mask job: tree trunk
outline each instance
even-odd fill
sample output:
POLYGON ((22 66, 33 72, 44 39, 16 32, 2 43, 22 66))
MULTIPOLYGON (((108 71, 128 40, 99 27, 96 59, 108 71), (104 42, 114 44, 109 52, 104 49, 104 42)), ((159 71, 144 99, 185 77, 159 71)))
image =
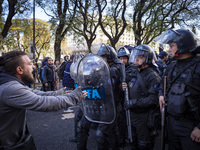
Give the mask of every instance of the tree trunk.
POLYGON ((111 41, 110 39, 111 45, 116 51, 116 47, 115 46, 117 42, 116 40, 112 39, 111 41))
POLYGON ((54 50, 55 56, 55 60, 60 60, 61 52, 61 39, 57 39, 56 41, 55 39, 54 50))
POLYGON ((9 3, 9 11, 6 21, 4 25, 4 27, 1 34, 4 39, 7 35, 9 29, 12 24, 11 19, 12 21, 13 16, 16 14, 15 11, 15 5, 17 4, 17 0, 12 0, 14 1, 8 1, 9 3))
POLYGON ((87 41, 85 42, 87 42, 87 46, 88 46, 89 53, 91 53, 91 43, 93 43, 89 40, 87 41))

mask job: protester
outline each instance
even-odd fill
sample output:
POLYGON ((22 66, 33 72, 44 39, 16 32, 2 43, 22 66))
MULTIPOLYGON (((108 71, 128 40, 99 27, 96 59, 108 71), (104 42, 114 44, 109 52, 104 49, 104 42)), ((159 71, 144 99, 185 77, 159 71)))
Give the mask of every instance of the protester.
POLYGON ((55 90, 56 82, 57 82, 55 70, 53 66, 53 62, 52 58, 49 57, 47 61, 47 64, 44 66, 42 74, 43 74, 43 83, 45 87, 45 90, 43 91, 53 91, 55 90))
POLYGON ((69 56, 67 54, 64 58, 64 61, 60 61, 60 65, 61 64, 57 72, 59 79, 59 81, 62 81, 63 80, 64 70, 66 65, 68 61, 69 56))
POLYGON ((160 109, 162 109, 163 104, 166 104, 167 110, 166 109, 167 115, 166 121, 168 140, 169 150, 199 150, 200 148, 200 100, 200 58, 195 54, 200 53, 200 46, 197 45, 197 39, 193 32, 189 30, 183 29, 174 30, 170 29, 165 32, 154 40, 162 44, 169 44, 170 47, 168 52, 174 61, 171 62, 167 68, 165 75, 167 78, 166 90, 165 99, 164 98, 164 86, 162 81, 160 86, 159 95, 160 109))
POLYGON ((38 58, 37 58, 34 60, 33 61, 34 68, 33 75, 36 83, 36 78, 37 80, 40 84, 40 81, 38 73, 39 67, 38 62, 38 58))
POLYGON ((32 73, 34 68, 33 64, 25 52, 21 51, 11 51, 0 57, 0 149, 19 150, 36 150, 36 145, 35 147, 34 141, 28 130, 26 122, 26 110, 45 111, 53 111, 62 109, 72 105, 75 105, 87 96, 87 92, 82 92, 80 87, 68 94, 65 94, 65 90, 63 88, 57 91, 44 92, 28 88, 24 83, 33 83, 34 81, 33 75, 32 73))
POLYGON ((41 91, 45 91, 45 86, 43 82, 43 70, 45 66, 46 65, 49 58, 50 57, 45 57, 42 61, 41 67, 40 65, 38 72, 39 74, 39 78, 42 84, 41 89, 41 91))
POLYGON ((150 65, 154 65, 153 56, 153 52, 150 46, 144 44, 136 47, 131 53, 129 60, 130 67, 126 69, 126 79, 127 83, 122 83, 124 91, 128 87, 129 96, 129 100, 126 100, 124 105, 125 109, 130 109, 131 124, 132 130, 132 137, 133 141, 131 144, 131 149, 149 150, 153 150, 155 135, 155 131, 154 126, 156 126, 153 121, 158 118, 149 119, 153 117, 152 113, 155 109, 159 110, 158 97, 157 98, 159 84, 161 79, 157 73, 148 66, 150 65))
POLYGON ((70 59, 71 60, 67 61, 64 72, 63 75, 64 73, 63 78, 63 82, 62 80, 63 87, 66 87, 68 91, 69 90, 75 89, 74 88, 74 80, 71 78, 70 73, 70 67, 73 62, 74 56, 75 55, 71 55, 70 58, 70 59))
POLYGON ((59 78, 57 73, 59 69, 60 65, 60 64, 59 60, 55 60, 54 65, 55 72, 56 78, 56 89, 58 90, 60 87, 60 83, 59 78))

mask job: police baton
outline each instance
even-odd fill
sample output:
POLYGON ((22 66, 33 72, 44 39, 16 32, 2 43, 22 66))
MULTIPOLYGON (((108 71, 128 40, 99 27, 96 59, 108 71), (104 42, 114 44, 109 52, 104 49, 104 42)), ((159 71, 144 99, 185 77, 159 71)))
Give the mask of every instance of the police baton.
MULTIPOLYGON (((161 150, 165 150, 165 112, 166 114, 165 110, 166 112, 165 104, 162 105, 162 110, 161 115, 162 113, 161 127, 161 150)), ((167 76, 164 76, 164 99, 165 101, 166 88, 166 84, 167 76)))
MULTIPOLYGON (((128 108, 126 111, 126 119, 127 123, 128 135, 128 139, 129 143, 132 143, 132 137, 131 122, 130 115, 130 111, 128 108)), ((126 77, 125 66, 126 65, 122 64, 120 69, 122 76, 122 82, 126 82, 126 77)), ((129 101, 129 98, 128 87, 126 87, 125 92, 125 101, 129 101)))

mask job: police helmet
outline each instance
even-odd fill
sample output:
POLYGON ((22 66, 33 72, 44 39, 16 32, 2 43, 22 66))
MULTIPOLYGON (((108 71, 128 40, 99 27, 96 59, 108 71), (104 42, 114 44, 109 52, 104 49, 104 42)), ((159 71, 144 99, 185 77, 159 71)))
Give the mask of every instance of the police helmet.
POLYGON ((199 52, 200 46, 197 45, 197 39, 193 32, 189 31, 191 30, 184 29, 172 30, 174 29, 169 29, 162 34, 153 40, 160 43, 161 44, 165 44, 176 43, 178 48, 176 54, 183 54, 188 52, 192 52, 197 53, 199 52))
POLYGON ((150 46, 149 46, 145 44, 141 45, 140 45, 136 47, 135 48, 132 52, 131 52, 129 60, 129 64, 140 67, 141 65, 134 64, 136 57, 139 56, 145 58, 145 60, 142 65, 147 64, 147 65, 151 65, 153 62, 153 51, 150 46))
POLYGON ((126 47, 121 47, 118 51, 117 57, 119 57, 117 58, 125 56, 129 58, 130 54, 130 53, 126 47))
POLYGON ((106 56, 108 61, 108 63, 113 62, 117 57, 117 53, 113 47, 103 44, 101 44, 101 46, 99 50, 98 51, 97 55, 102 56, 106 56))
POLYGON ((134 49, 135 45, 131 45, 130 43, 130 45, 126 45, 123 47, 127 48, 130 53, 132 53, 130 52, 134 49))

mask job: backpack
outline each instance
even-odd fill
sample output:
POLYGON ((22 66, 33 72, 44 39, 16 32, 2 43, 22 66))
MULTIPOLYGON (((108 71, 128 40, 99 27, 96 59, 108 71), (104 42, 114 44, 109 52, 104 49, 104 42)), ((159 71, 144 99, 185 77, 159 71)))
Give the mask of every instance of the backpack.
POLYGON ((57 76, 58 74, 59 79, 63 79, 64 72, 67 62, 63 62, 59 68, 57 72, 57 76))

